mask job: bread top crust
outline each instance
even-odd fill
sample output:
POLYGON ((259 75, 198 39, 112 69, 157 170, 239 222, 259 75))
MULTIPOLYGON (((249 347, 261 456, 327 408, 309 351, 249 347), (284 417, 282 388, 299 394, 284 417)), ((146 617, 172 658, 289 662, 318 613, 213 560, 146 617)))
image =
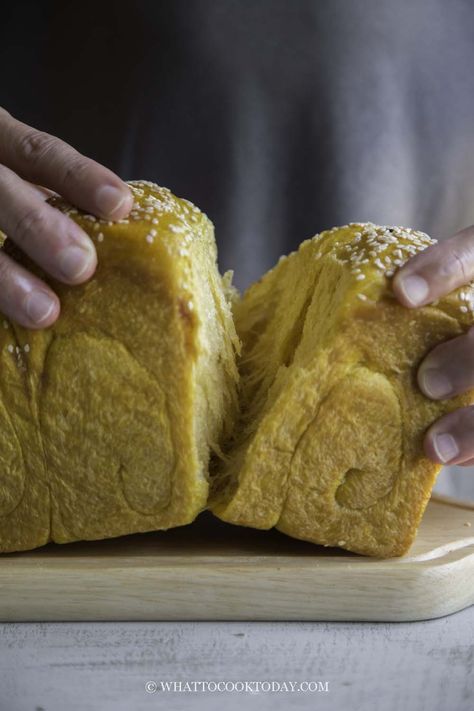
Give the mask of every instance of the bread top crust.
MULTIPOLYGON (((406 263, 408 259, 438 242, 424 232, 406 227, 377 225, 373 223, 352 222, 346 225, 333 227, 303 241, 297 250, 281 257, 275 266, 248 288, 235 308, 238 326, 244 336, 252 325, 251 304, 261 301, 264 294, 279 290, 285 281, 286 270, 297 261, 304 264, 306 273, 313 272, 312 266, 321 266, 324 259, 341 266, 351 281, 347 302, 352 308, 354 304, 372 306, 384 300, 395 298, 391 283, 395 271, 406 263)), ((429 303, 455 319, 466 328, 474 323, 474 280, 429 303)))
POLYGON ((167 188, 145 180, 132 180, 126 182, 134 199, 132 209, 127 217, 113 222, 92 215, 75 207, 58 195, 47 200, 52 205, 71 217, 89 233, 99 242, 103 240, 99 237, 108 226, 127 235, 132 239, 142 239, 144 247, 155 244, 159 225, 160 239, 166 246, 172 256, 185 256, 186 247, 193 242, 203 242, 215 252, 215 242, 209 235, 208 229, 210 222, 207 216, 192 203, 186 199, 177 197, 167 188))

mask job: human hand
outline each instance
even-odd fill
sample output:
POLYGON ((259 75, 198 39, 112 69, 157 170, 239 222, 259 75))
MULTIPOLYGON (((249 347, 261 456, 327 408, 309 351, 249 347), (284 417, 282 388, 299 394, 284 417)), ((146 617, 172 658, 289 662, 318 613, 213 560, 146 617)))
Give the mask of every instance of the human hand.
MULTIPOLYGON (((126 184, 108 169, 81 154, 60 139, 35 129, 17 120, 0 107, 0 229, 32 259, 53 277, 68 284, 79 284, 91 277, 97 265, 97 255, 92 241, 74 221, 47 203, 47 198, 56 192, 75 205, 106 220, 116 220, 126 217, 132 206, 133 198, 126 184)), ((13 321, 31 329, 49 327, 59 315, 60 305, 58 297, 46 283, 15 262, 9 255, 0 249, 0 310, 13 321)))
MULTIPOLYGON (((434 244, 411 258, 393 276, 393 290, 400 303, 410 308, 426 305, 474 279, 474 226, 460 231, 445 241, 434 244)), ((419 366, 417 377, 419 387, 426 396, 438 400, 449 398, 464 392, 474 387, 474 325, 464 334, 441 344, 432 349, 419 366)), ((437 420, 427 431, 424 441, 425 454, 431 459, 440 463, 458 464, 462 466, 474 465, 474 405, 457 409, 437 420)))

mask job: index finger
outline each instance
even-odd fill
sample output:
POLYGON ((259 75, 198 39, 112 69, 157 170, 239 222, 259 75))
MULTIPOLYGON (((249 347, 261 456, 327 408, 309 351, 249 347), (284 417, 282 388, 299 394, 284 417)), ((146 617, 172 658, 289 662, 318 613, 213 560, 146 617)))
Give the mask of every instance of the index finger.
POLYGON ((395 273, 392 283, 394 294, 403 305, 409 307, 416 307, 425 305, 449 293, 460 286, 465 285, 474 279, 474 227, 468 227, 456 233, 448 239, 431 245, 411 258, 395 273))
POLYGON ((125 217, 132 207, 133 199, 128 186, 110 170, 93 160, 84 156, 67 143, 56 137, 33 128, 16 119, 4 110, 0 110, 0 162, 26 180, 43 185, 65 197, 71 203, 102 218, 116 220, 125 217))

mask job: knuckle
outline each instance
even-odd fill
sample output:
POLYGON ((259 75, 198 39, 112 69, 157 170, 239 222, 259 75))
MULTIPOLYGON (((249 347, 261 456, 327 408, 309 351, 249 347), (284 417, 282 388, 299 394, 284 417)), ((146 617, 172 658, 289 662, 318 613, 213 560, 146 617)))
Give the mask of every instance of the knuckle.
POLYGON ((37 131, 32 129, 20 137, 18 144, 18 150, 21 157, 30 164, 36 165, 45 159, 54 148, 57 142, 56 138, 46 133, 37 131))
POLYGON ((14 226, 12 234, 16 242, 23 246, 32 236, 44 231, 47 219, 43 207, 35 205, 23 212, 21 216, 17 220, 14 226))
POLYGON ((77 152, 69 157, 67 161, 64 165, 61 181, 62 186, 67 189, 75 185, 86 177, 88 166, 87 162, 81 154, 77 152))
POLYGON ((468 255, 464 252, 453 249, 451 253, 451 263, 454 273, 458 274, 464 281, 468 281, 467 257, 468 255))
POLYGON ((447 244, 445 249, 441 249, 439 257, 441 264, 441 276, 445 276, 449 278, 453 278, 466 284, 471 280, 474 273, 474 239, 464 235, 462 238, 458 237, 453 240, 451 244, 447 244))

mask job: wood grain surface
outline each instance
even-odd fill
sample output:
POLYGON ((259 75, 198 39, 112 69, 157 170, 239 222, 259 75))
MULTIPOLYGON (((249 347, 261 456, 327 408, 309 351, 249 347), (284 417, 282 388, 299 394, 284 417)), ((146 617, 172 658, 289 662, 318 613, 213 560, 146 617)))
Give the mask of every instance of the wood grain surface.
POLYGON ((407 623, 357 622, 177 622, 0 623, 0 711, 7 711, 201 711, 383 711, 472 711, 474 705, 474 606, 458 613, 434 620, 407 623), (163 692, 148 695, 144 685, 150 680, 159 681, 224 680, 321 680, 329 682, 329 693, 239 693, 210 691, 197 693, 163 692))
POLYGON ((259 531, 229 526, 205 513, 192 525, 168 531, 129 536, 111 540, 60 545, 52 544, 31 552, 3 555, 0 559, 0 619, 4 621, 117 620, 349 620, 409 621, 440 617, 469 606, 474 602, 474 509, 450 500, 432 500, 428 506, 416 540, 410 552, 404 557, 387 560, 372 559, 291 539, 276 531, 259 531))

